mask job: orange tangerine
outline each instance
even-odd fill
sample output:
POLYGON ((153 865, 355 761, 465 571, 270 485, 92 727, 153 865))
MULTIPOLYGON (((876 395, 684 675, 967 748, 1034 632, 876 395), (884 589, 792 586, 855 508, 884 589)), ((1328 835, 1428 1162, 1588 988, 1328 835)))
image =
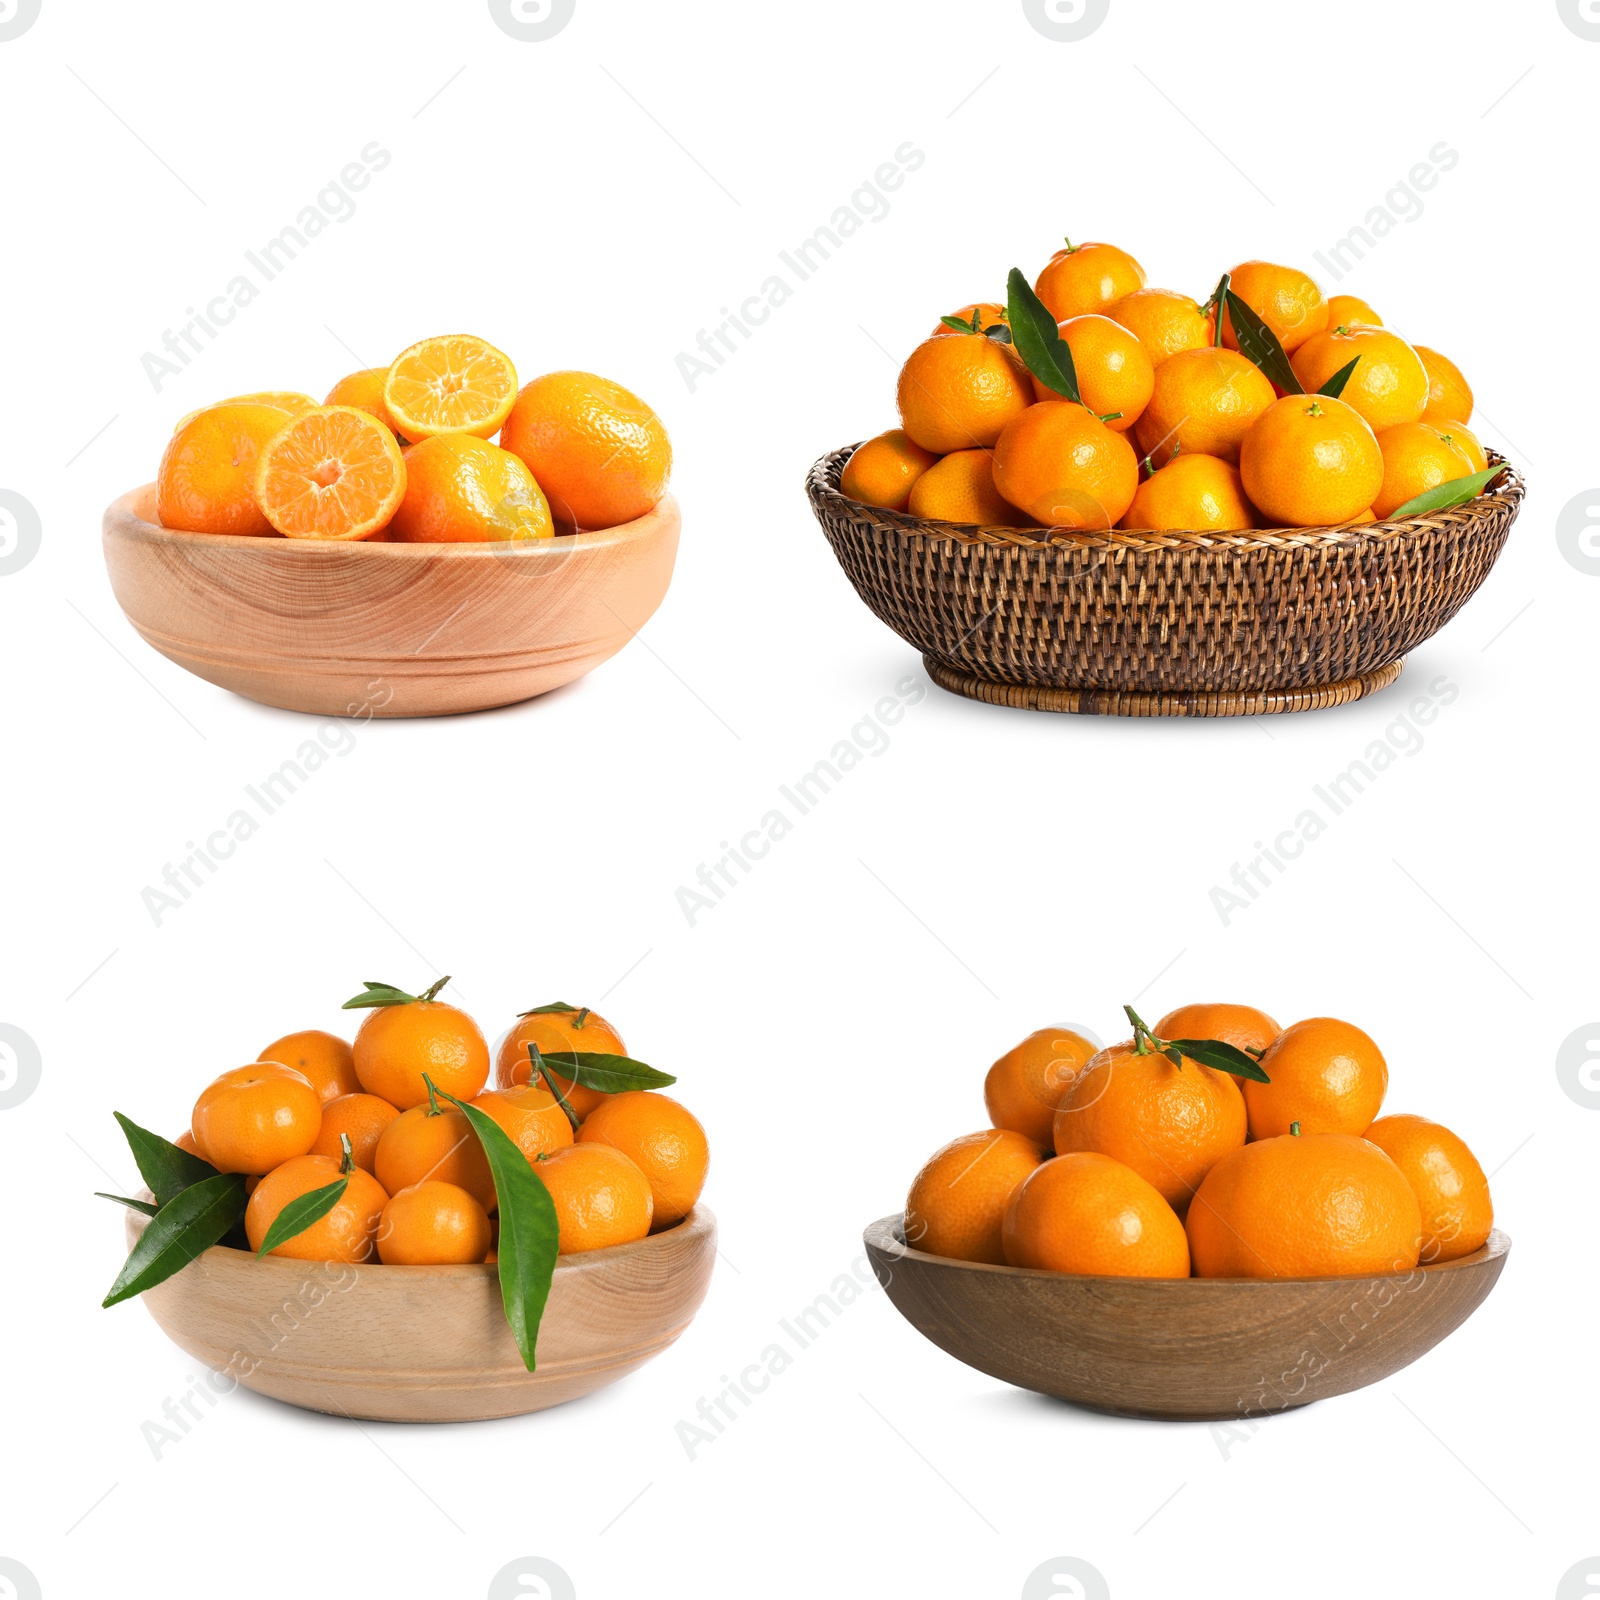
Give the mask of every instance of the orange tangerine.
POLYGON ((914 482, 907 502, 910 514, 917 517, 969 525, 1004 527, 1015 525, 1021 518, 995 487, 992 449, 956 450, 938 460, 914 482))
POLYGON ((404 450, 406 478, 404 495, 388 526, 393 541, 434 543, 520 541, 555 537, 555 528, 546 498, 524 463, 513 453, 471 434, 443 434, 424 439, 404 450))
POLYGON ((1133 530, 1214 532, 1256 528, 1259 519, 1246 497, 1238 468, 1218 458, 1194 454, 1178 454, 1139 485, 1131 505, 1117 526, 1133 530))
MULTIPOLYGON (((1058 331, 1071 352, 1082 404, 1114 431, 1128 434, 1149 402, 1154 386, 1154 363, 1138 337, 1106 314, 1086 314, 1061 322, 1058 331)), ((1062 398, 1036 378, 1032 381, 1037 400, 1044 401, 1062 398)))
POLYGON ((939 460, 938 456, 916 444, 902 429, 892 429, 862 443, 852 454, 841 473, 840 490, 846 496, 861 503, 895 511, 905 511, 912 488, 918 478, 939 460))
POLYGON ((1242 441, 1251 424, 1274 402, 1273 385, 1253 363, 1235 351, 1207 347, 1178 352, 1156 367, 1152 395, 1135 428, 1139 451, 1159 468, 1176 453, 1214 456, 1237 465, 1242 441))
MULTIPOLYGON (((1230 288, 1273 331, 1286 353, 1293 354, 1307 339, 1329 327, 1327 302, 1315 280, 1299 269, 1253 259, 1231 269, 1230 288)), ((1223 339, 1228 348, 1238 350, 1238 342, 1229 316, 1224 314, 1223 339)))
POLYGON ((1427 420, 1440 422, 1454 420, 1463 423, 1470 422, 1474 407, 1474 395, 1458 366, 1437 351, 1419 345, 1414 348, 1427 374, 1429 386, 1423 417, 1427 420))
POLYGON ((277 531, 258 503, 254 491, 257 462, 262 450, 290 421, 288 414, 277 407, 256 403, 224 403, 192 414, 180 424, 164 449, 157 476, 157 519, 164 528, 197 533, 272 536, 277 531))
POLYGON ((485 341, 472 335, 446 335, 421 340, 399 354, 387 371, 381 400, 393 425, 410 441, 440 434, 466 433, 485 438, 492 436, 506 419, 517 396, 517 373, 509 357, 485 341))
POLYGON ((1385 429, 1377 435, 1385 469, 1381 488, 1370 507, 1379 521, 1391 517, 1400 506, 1435 487, 1469 476, 1475 469, 1465 447, 1446 437, 1442 430, 1426 422, 1414 422, 1385 429))
POLYGON ((1136 335, 1156 368, 1169 357, 1185 350, 1204 348, 1212 345, 1214 327, 1200 306, 1188 296, 1167 289, 1143 288, 1124 296, 1106 311, 1106 315, 1136 335))
POLYGON ((1361 415, 1344 400, 1312 395, 1289 395, 1275 402, 1252 425, 1241 446, 1240 469, 1245 492, 1269 524, 1296 527, 1337 525, 1351 520, 1371 506, 1384 481, 1384 461, 1376 437, 1361 415))
POLYGON ((406 487, 406 469, 394 433, 365 411, 349 407, 316 408, 290 421, 262 450, 256 465, 254 488, 256 500, 266 518, 280 532, 291 538, 349 541, 361 540, 384 529, 400 504, 406 487))
POLYGON ((1429 395, 1429 377, 1416 350, 1388 329, 1357 324, 1329 329, 1308 339, 1291 357, 1291 367, 1307 393, 1314 393, 1353 359, 1358 361, 1339 398, 1357 411, 1374 431, 1421 420, 1429 395))
POLYGON ((1145 287, 1147 277, 1141 265, 1128 253, 1113 245, 1089 241, 1075 247, 1068 239, 1064 248, 1055 252, 1034 283, 1035 293, 1058 322, 1080 315, 1104 312, 1128 295, 1145 287))
POLYGON ((1138 486, 1139 464, 1126 435, 1110 430, 1084 406, 1065 401, 1042 401, 1028 408, 1004 428, 994 450, 993 483, 1008 502, 1044 526, 1084 530, 1107 530, 1115 526, 1131 505, 1138 486))

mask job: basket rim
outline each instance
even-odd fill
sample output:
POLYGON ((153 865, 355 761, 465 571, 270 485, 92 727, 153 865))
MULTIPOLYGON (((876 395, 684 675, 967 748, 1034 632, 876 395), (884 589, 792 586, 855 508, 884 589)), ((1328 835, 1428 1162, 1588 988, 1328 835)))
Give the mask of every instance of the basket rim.
POLYGON ((807 490, 815 509, 840 509, 882 531, 971 545, 1007 546, 1025 550, 1072 548, 1084 550, 1198 550, 1246 551, 1311 547, 1377 545, 1470 524, 1485 516, 1515 515, 1527 487, 1517 468, 1493 448, 1484 451, 1490 464, 1507 468, 1496 487, 1459 506, 1411 518, 1323 527, 1254 529, 1225 532, 1159 532, 1117 529, 1089 532, 1061 529, 1016 529, 944 522, 867 505, 844 496, 838 485, 845 463, 864 440, 825 453, 814 462, 807 475, 807 490))

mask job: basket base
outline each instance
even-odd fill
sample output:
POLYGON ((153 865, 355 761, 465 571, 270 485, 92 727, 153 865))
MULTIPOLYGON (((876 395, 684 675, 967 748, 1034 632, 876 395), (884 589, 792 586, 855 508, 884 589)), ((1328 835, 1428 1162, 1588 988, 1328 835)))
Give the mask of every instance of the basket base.
POLYGON ((1372 670, 1332 684, 1300 689, 1245 691, 1134 691, 1064 688, 1006 684, 984 679, 924 655, 924 663, 934 682, 947 691, 992 704, 1049 712, 1132 717, 1216 717, 1273 714, 1318 709, 1350 702, 1385 689, 1400 678, 1404 657, 1372 670))

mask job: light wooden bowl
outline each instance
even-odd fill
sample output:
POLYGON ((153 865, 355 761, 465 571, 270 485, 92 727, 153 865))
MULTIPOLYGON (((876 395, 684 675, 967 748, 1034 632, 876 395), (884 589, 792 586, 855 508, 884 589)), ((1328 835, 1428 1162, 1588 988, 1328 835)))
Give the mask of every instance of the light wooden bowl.
POLYGON ((929 1340, 968 1365, 1021 1387, 1118 1415, 1174 1420, 1243 1419, 1274 1413, 1370 1385, 1406 1367, 1459 1327, 1495 1287, 1509 1250, 1510 1239, 1496 1230, 1482 1251, 1412 1273, 1363 1278, 1272 1280, 1165 1280, 1069 1275, 960 1261, 920 1252, 905 1245, 902 1214, 869 1225, 863 1237, 877 1276, 897 1309, 929 1340))
POLYGON ((659 606, 671 578, 681 522, 677 503, 669 494, 645 518, 607 530, 513 544, 451 545, 328 542, 175 532, 156 524, 154 484, 113 501, 103 517, 103 545, 113 592, 132 625, 156 650, 207 681, 272 706, 327 716, 419 716, 479 710, 521 701, 573 681, 621 649, 659 606))
MULTIPOLYGON (((538 1337, 536 1373, 526 1372, 503 1315, 496 1267, 489 1265, 422 1267, 303 1262, 217 1246, 141 1297, 158 1324, 186 1353, 257 1392, 311 1410, 364 1419, 411 1422, 483 1420, 535 1412, 589 1394, 639 1367, 672 1344, 687 1327, 706 1295, 716 1252, 716 1223, 709 1209, 699 1204, 681 1224, 636 1243, 560 1258, 538 1337)), ((126 1229, 130 1250, 148 1219, 129 1210, 126 1229)))

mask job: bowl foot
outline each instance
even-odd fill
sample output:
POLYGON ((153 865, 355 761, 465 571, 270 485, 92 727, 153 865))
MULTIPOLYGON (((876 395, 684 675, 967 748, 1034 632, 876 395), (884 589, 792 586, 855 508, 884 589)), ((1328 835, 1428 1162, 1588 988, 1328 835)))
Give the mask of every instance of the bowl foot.
POLYGON ((947 691, 992 704, 1050 712, 1131 717, 1215 717, 1272 714, 1318 709, 1350 702, 1389 687, 1400 677, 1404 657, 1372 670, 1332 684, 1300 689, 1274 689, 1253 691, 1203 690, 1132 691, 1016 685, 992 681, 924 655, 924 664, 934 682, 947 691))

